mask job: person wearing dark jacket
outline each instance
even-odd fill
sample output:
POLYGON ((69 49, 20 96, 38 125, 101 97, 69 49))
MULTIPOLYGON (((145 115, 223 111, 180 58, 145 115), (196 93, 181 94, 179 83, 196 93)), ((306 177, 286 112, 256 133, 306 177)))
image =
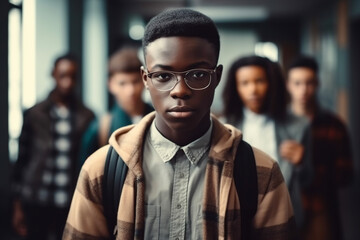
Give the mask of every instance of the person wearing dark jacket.
POLYGON ((311 131, 313 147, 312 158, 312 163, 315 174, 314 178, 309 187, 304 190, 302 194, 305 210, 305 216, 306 224, 301 232, 303 239, 331 240, 332 239, 340 240, 344 237, 342 231, 337 190, 349 186, 353 179, 354 175, 350 136, 344 122, 334 113, 322 107, 317 99, 316 94, 320 83, 318 77, 318 65, 315 59, 310 56, 300 56, 288 65, 287 87, 290 97, 290 108, 293 113, 299 116, 305 117, 311 122, 311 131))
POLYGON ((13 190, 14 194, 13 207, 13 226, 16 232, 27 239, 60 239, 65 223, 67 214, 77 178, 76 165, 80 140, 86 128, 94 117, 93 113, 76 97, 74 92, 78 67, 76 60, 72 55, 64 55, 55 60, 52 76, 55 80, 55 87, 46 99, 24 112, 23 126, 19 141, 19 155, 13 170, 13 190))

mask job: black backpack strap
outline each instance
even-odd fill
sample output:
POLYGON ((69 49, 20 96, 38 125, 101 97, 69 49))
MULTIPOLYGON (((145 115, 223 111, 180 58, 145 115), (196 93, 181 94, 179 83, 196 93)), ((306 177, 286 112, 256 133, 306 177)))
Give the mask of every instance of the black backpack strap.
POLYGON ((252 231, 253 227, 252 224, 252 220, 257 211, 258 199, 258 186, 256 164, 254 154, 251 146, 245 141, 241 140, 238 146, 234 166, 234 179, 241 206, 241 239, 244 240, 251 239, 252 231))
POLYGON ((122 190, 126 176, 128 168, 127 166, 112 146, 110 146, 107 154, 104 168, 103 187, 103 200, 104 214, 107 220, 107 223, 110 234, 114 233, 115 227, 117 223, 117 217, 118 207, 122 190))
MULTIPOLYGON (((258 192, 257 175, 255 159, 251 146, 247 143, 243 141, 240 141, 237 151, 234 166, 234 179, 241 206, 241 226, 242 240, 251 239, 252 220, 257 210, 258 198, 258 192)), ((128 168, 116 151, 110 146, 107 154, 104 171, 103 186, 103 198, 104 214, 107 220, 109 232, 113 234, 117 221, 117 212, 121 193, 126 176, 128 168)))

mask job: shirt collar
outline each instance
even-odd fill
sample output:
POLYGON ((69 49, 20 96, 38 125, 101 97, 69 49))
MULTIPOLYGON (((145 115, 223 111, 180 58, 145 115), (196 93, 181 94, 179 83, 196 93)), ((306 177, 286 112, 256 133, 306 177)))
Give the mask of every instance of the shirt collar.
POLYGON ((171 160, 175 155, 179 149, 182 149, 188 159, 192 164, 196 165, 207 150, 208 150, 212 131, 213 125, 212 120, 209 128, 205 134, 199 138, 185 146, 181 147, 178 145, 172 142, 163 136, 158 130, 155 125, 155 121, 152 123, 149 134, 150 139, 150 143, 163 161, 163 162, 167 162, 171 160))

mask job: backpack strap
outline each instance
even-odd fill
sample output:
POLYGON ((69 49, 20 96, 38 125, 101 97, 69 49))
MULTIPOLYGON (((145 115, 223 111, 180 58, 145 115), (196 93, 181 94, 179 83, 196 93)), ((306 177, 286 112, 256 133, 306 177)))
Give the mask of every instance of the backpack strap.
POLYGON ((253 218, 256 213, 258 204, 258 186, 256 164, 254 154, 251 146, 245 141, 241 140, 238 146, 234 166, 234 179, 241 206, 241 239, 244 240, 251 239, 253 226, 252 223, 253 218))
POLYGON ((115 233, 115 228, 117 221, 117 212, 121 194, 122 190, 125 180, 128 168, 122 159, 112 146, 110 146, 106 158, 104 170, 103 185, 103 200, 104 214, 107 220, 108 229, 110 233, 115 233))
MULTIPOLYGON (((257 210, 258 198, 258 190, 257 175, 255 159, 251 146, 243 140, 241 140, 238 146, 234 166, 234 174, 233 174, 235 183, 241 206, 241 239, 244 240, 251 239, 252 229, 252 220, 257 210)), ((117 214, 118 207, 123 186, 126 176, 128 168, 122 159, 111 145, 106 156, 103 183, 103 198, 104 214, 107 220, 108 229, 110 233, 114 233, 116 224, 117 214)))

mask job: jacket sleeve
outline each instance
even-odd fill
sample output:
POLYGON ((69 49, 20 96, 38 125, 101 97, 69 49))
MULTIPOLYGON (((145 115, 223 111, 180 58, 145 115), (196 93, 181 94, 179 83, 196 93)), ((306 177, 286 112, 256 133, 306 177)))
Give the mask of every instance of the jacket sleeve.
POLYGON ((303 136, 301 140, 301 144, 304 146, 304 154, 303 156, 301 165, 296 167, 297 173, 299 177, 299 182, 302 188, 306 187, 310 185, 313 179, 314 175, 314 170, 312 162, 312 144, 311 129, 310 125, 309 125, 305 128, 303 136))
POLYGON ((335 174, 337 187, 344 187, 349 185, 353 181, 354 175, 352 155, 351 141, 346 127, 344 123, 339 120, 337 120, 329 137, 333 139, 334 149, 336 154, 335 159, 335 164, 334 168, 336 169, 335 174))
POLYGON ((265 158, 264 154, 254 151, 257 161, 258 183, 258 208, 254 218, 254 234, 253 239, 261 240, 272 239, 283 240, 296 239, 295 233, 296 229, 292 206, 289 194, 283 177, 280 169, 277 163, 273 161, 267 161, 261 165, 258 164, 258 158, 265 158))
POLYGON ((27 165, 29 161, 30 152, 30 144, 32 133, 33 132, 31 122, 32 120, 28 110, 24 112, 23 119, 23 124, 21 132, 19 139, 19 147, 18 158, 15 164, 14 165, 12 176, 12 191, 15 196, 18 196, 19 193, 22 180, 22 174, 27 165))
POLYGON ((93 153, 87 160, 81 170, 73 197, 66 224, 63 235, 63 240, 74 240, 97 239, 101 240, 104 239, 109 239, 110 234, 109 233, 107 227, 106 219, 103 212, 102 197, 102 183, 104 168, 105 157, 108 150, 108 146, 106 146, 93 153))

